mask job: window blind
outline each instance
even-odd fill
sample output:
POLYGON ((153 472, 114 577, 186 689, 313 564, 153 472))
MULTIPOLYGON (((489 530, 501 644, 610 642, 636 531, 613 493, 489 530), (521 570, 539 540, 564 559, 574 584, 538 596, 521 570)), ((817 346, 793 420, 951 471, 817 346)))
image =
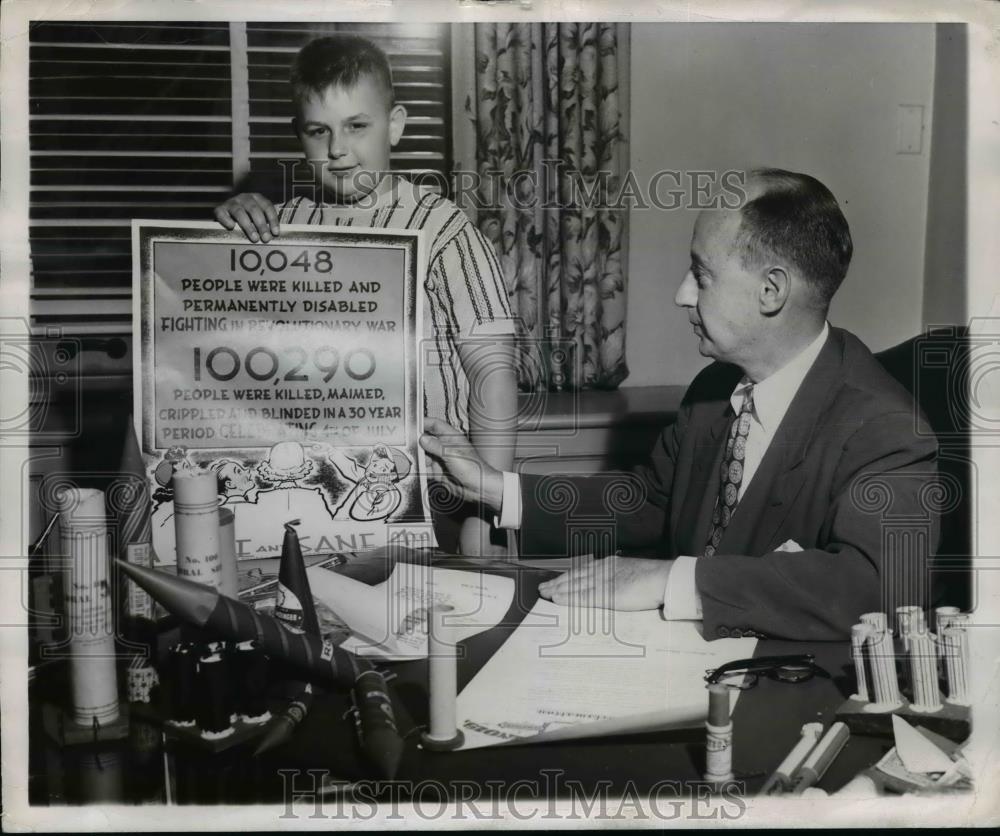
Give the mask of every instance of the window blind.
POLYGON ((32 262, 32 317, 35 327, 60 326, 64 333, 129 333, 131 329, 131 218, 206 219, 232 188, 231 101, 229 31, 228 23, 109 23, 41 22, 31 27, 29 65, 31 192, 29 213, 32 262))
POLYGON ((409 110, 407 130, 392 156, 394 170, 448 174, 451 165, 450 114, 450 26, 389 24, 117 22, 39 22, 31 28, 29 65, 31 190, 29 211, 32 264, 32 323, 37 332, 56 325, 66 335, 131 334, 131 218, 211 220, 213 208, 237 188, 261 191, 278 201, 284 196, 280 159, 302 158, 290 125, 288 69, 296 51, 313 37, 346 30, 369 37, 387 51, 393 69, 396 99, 409 110))

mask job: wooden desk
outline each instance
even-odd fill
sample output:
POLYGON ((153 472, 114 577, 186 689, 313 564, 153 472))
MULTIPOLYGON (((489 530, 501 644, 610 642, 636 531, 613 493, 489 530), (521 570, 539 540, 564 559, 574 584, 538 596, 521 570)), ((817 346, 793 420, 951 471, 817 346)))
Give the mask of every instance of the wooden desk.
MULTIPOLYGON (((621 791, 629 781, 639 793, 646 792, 658 782, 669 780, 695 787, 703 781, 705 732, 700 728, 692 731, 651 733, 541 745, 504 746, 449 753, 430 753, 418 748, 414 736, 407 748, 398 779, 447 781, 544 780, 543 769, 560 769, 564 778, 590 788, 605 780, 621 791)), ((758 643, 755 655, 812 652, 833 678, 829 680, 817 677, 807 683, 787 684, 762 678, 759 685, 741 696, 734 714, 734 771, 745 781, 748 793, 756 791, 798 739, 802 723, 819 721, 829 725, 838 706, 852 690, 849 642, 809 644, 771 640, 758 643)), ((513 577, 516 583, 514 602, 501 624, 462 643, 467 655, 459 662, 458 685, 462 688, 511 634, 537 599, 537 584, 555 573, 548 570, 496 562, 488 567, 489 572, 513 577)), ((395 664, 393 686, 398 702, 412 724, 418 726, 427 722, 427 662, 415 661, 395 664)), ((874 738, 853 738, 819 786, 833 791, 889 749, 885 741, 874 738)), ((311 730, 302 729, 294 753, 298 764, 334 770, 322 729, 335 720, 337 709, 331 701, 332 716, 310 715, 311 730)), ((388 574, 385 564, 358 561, 345 567, 345 574, 375 584, 388 574)), ((482 564, 453 557, 434 564, 451 568, 484 568, 482 564)))
MULTIPOLYGON (((418 730, 427 720, 427 662, 423 660, 391 665, 393 691, 402 730, 410 732, 397 781, 406 789, 432 780, 456 797, 473 785, 485 788, 491 782, 531 781, 550 794, 565 795, 575 787, 588 794, 601 785, 614 795, 630 790, 644 795, 662 788, 684 795, 704 791, 704 729, 641 734, 540 745, 516 745, 449 753, 431 753, 417 747, 418 730)), ((319 693, 312 710, 289 744, 260 760, 249 757, 252 747, 239 747, 214 757, 170 743, 172 798, 183 803, 243 803, 283 801, 286 781, 308 794, 312 780, 335 779, 350 781, 366 778, 370 773, 358 757, 352 722, 344 716, 350 705, 346 693, 319 693)), ((734 771, 749 795, 755 792, 796 741, 803 722, 832 723, 835 709, 852 688, 846 675, 851 669, 848 643, 808 644, 762 640, 757 647, 757 655, 811 651, 832 677, 793 685, 762 679, 757 687, 742 694, 734 715, 734 771)), ((87 793, 121 793, 119 800, 164 800, 163 759, 157 736, 147 731, 111 749, 122 779, 96 769, 85 755, 56 751, 32 724, 33 803, 83 802, 87 793)), ((483 563, 448 557, 434 565, 471 570, 484 569, 514 578, 517 587, 512 605, 501 624, 460 644, 465 654, 459 665, 459 689, 465 685, 510 635, 537 599, 537 583, 553 574, 552 570, 502 563, 483 563)), ((854 736, 819 786, 832 792, 885 752, 888 740, 854 736)), ((346 575, 371 583, 382 581, 391 569, 383 558, 357 558, 343 568, 346 575)), ((37 709, 38 693, 31 704, 37 709)))

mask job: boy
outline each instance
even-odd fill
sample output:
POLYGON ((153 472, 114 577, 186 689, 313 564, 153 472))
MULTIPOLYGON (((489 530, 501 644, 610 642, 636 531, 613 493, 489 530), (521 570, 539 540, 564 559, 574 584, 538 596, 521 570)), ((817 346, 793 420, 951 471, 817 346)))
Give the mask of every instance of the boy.
MULTIPOLYGON (((343 34, 313 40, 299 52, 292 66, 291 81, 296 114, 292 124, 323 192, 320 204, 297 196, 277 209, 261 194, 245 193, 231 198, 215 209, 215 218, 230 231, 238 225, 251 241, 267 242, 280 233, 280 223, 425 229, 427 250, 424 320, 424 414, 441 417, 466 432, 482 457, 499 470, 512 470, 516 412, 516 381, 513 365, 513 324, 502 273, 492 246, 452 202, 389 172, 391 148, 401 139, 406 119, 406 109, 394 101, 391 72, 386 55, 367 39, 343 34)), ((498 554, 505 550, 490 546, 488 516, 465 518, 458 539, 462 554, 498 554)))

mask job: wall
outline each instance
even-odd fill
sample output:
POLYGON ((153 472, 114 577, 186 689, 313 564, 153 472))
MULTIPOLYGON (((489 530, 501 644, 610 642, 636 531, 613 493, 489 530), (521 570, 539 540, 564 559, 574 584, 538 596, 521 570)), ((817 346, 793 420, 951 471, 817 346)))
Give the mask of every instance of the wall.
MULTIPOLYGON (((658 170, 723 170, 735 166, 773 165, 811 173, 828 185, 841 202, 855 238, 855 254, 851 271, 836 298, 830 316, 833 323, 853 330, 876 351, 915 335, 921 330, 932 94, 934 82, 935 30, 933 25, 707 24, 633 24, 631 34, 630 165, 642 185, 658 170), (897 109, 900 104, 924 106, 923 146, 920 154, 897 154, 897 109)), ((630 221, 628 328, 629 386, 686 383, 706 361, 698 355, 685 313, 673 305, 674 293, 687 268, 693 211, 632 210, 630 221)))
POLYGON ((969 316, 967 304, 967 196, 968 98, 967 71, 968 56, 967 33, 964 24, 938 24, 936 28, 934 95, 935 104, 931 124, 930 171, 923 308, 925 326, 966 323, 969 316))

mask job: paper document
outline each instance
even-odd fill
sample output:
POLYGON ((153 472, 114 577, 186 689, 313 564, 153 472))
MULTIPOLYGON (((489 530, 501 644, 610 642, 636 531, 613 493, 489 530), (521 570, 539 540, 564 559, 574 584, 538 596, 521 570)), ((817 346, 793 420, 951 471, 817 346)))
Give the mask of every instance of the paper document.
MULTIPOLYGON (((703 640, 700 622, 664 621, 656 611, 630 612, 578 607, 568 608, 540 599, 519 627, 458 696, 457 707, 459 726, 465 736, 465 748, 475 748, 531 738, 532 742, 688 726, 706 719, 708 698, 705 672, 729 661, 753 656, 756 638, 703 640)), ((732 690, 733 705, 739 691, 732 690)))
POLYGON ((454 626, 456 638, 460 641, 499 624, 512 603, 515 585, 512 578, 483 573, 437 568, 417 564, 397 563, 388 580, 374 586, 351 579, 336 571, 336 566, 323 563, 307 569, 312 594, 346 623, 353 633, 340 647, 359 655, 394 660, 425 658, 428 652, 427 627, 427 610, 434 604, 451 606, 447 623, 454 626))
POLYGON ((896 751, 903 766, 910 773, 924 774, 947 772, 953 765, 953 760, 925 736, 899 716, 892 714, 892 721, 896 751))

